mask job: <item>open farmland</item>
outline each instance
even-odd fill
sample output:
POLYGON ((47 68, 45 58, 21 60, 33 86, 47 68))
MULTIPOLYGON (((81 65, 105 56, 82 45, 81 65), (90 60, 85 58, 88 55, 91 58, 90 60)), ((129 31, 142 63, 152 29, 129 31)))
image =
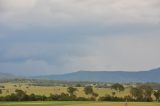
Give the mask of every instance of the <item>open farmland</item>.
MULTIPOLYGON (((64 102, 2 102, 1 101, 0 106, 125 106, 125 103, 123 102, 74 102, 72 101, 66 102, 62 101, 64 102)), ((138 102, 130 102, 129 101, 128 106, 160 106, 160 103, 156 103, 150 102, 152 103, 140 102, 142 103, 138 102)))
MULTIPOLYGON (((6 88, 3 88, 3 90, 1 96, 5 96, 15 92, 16 89, 19 89, 24 91, 28 94, 32 94, 33 93, 38 95, 42 95, 49 96, 51 94, 56 94, 67 93, 67 88, 69 87, 55 86, 34 86, 29 84, 23 83, 3 83, 5 84, 1 84, 6 88)), ((116 96, 121 97, 125 97, 123 96, 129 95, 129 88, 126 88, 125 91, 119 92, 113 90, 109 88, 97 88, 93 87, 94 92, 95 92, 100 96, 98 97, 105 96, 107 94, 112 95, 112 92, 116 92, 116 96)), ((87 97, 87 95, 85 95, 84 90, 83 92, 84 87, 77 87, 78 91, 76 91, 76 95, 79 97, 87 97)))

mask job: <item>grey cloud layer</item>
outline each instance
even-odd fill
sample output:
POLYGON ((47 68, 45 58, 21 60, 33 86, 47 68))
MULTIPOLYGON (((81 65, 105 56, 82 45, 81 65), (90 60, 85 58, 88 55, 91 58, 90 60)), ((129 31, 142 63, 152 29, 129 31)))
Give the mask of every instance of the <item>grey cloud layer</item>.
POLYGON ((105 0, 80 0, 82 1, 76 0, 44 0, 1 0, 1 23, 5 24, 21 26, 38 25, 53 25, 65 24, 69 23, 69 24, 85 22, 102 23, 106 24, 127 23, 159 23, 160 21, 160 4, 159 0, 105 0))
POLYGON ((159 55, 160 51, 159 47, 160 35, 160 0, 0 0, 0 71, 22 74, 30 73, 33 75, 39 73, 39 74, 56 73, 63 73, 80 70, 140 70, 159 67, 160 61, 159 62, 160 56, 159 55))

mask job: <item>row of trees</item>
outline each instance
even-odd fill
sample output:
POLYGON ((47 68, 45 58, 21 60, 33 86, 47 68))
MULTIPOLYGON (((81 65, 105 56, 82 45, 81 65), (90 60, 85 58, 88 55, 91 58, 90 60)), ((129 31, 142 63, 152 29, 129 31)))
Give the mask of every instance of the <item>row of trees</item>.
MULTIPOLYGON (((77 97, 76 95, 76 91, 77 93, 78 89, 74 87, 68 87, 67 90, 68 93, 54 94, 50 94, 50 96, 46 97, 47 96, 35 95, 36 94, 27 95, 26 92, 25 92, 21 90, 15 90, 15 93, 13 93, 4 97, 0 97, 0 101, 68 101, 66 100, 71 101, 71 100, 78 101, 97 100, 102 101, 125 101, 127 99, 129 101, 153 101, 152 96, 153 94, 158 102, 160 99, 160 90, 154 91, 151 86, 146 85, 142 85, 137 87, 132 87, 130 91, 130 95, 123 97, 124 98, 115 96, 115 92, 112 92, 112 97, 111 95, 107 95, 103 97, 99 97, 99 99, 97 99, 98 95, 99 94, 95 93, 92 87, 93 86, 87 86, 83 88, 84 93, 88 96, 87 98, 83 97, 77 97)), ((115 84, 111 86, 111 88, 119 92, 124 91, 125 89, 123 85, 119 84, 115 84)), ((0 91, 0 95, 2 93, 1 89, 0 91)))
POLYGON ((46 97, 48 96, 40 95, 34 95, 36 94, 27 95, 26 92, 25 92, 22 90, 15 90, 15 93, 10 94, 12 95, 3 96, 5 97, 0 97, 0 101, 74 101, 72 100, 77 101, 92 101, 97 99, 95 98, 99 95, 95 93, 94 94, 93 88, 90 86, 88 86, 84 88, 84 90, 85 94, 89 96, 90 94, 91 96, 87 98, 83 97, 77 97, 76 95, 76 91, 78 91, 78 89, 73 87, 68 87, 67 89, 68 93, 54 94, 50 94, 50 96, 46 97))

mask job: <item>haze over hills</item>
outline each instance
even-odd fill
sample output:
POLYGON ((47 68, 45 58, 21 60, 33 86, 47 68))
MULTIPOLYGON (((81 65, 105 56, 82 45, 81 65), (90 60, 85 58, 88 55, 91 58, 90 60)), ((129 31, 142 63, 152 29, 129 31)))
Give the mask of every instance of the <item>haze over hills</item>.
MULTIPOLYGON (((105 82, 159 82, 160 84, 160 76, 159 78, 160 72, 160 68, 156 68, 158 69, 154 69, 147 71, 130 72, 122 71, 81 71, 70 73, 58 75, 46 75, 42 76, 28 77, 30 79, 30 78, 35 79, 42 79, 53 80, 57 80, 64 81, 62 80, 69 81, 88 81, 105 82)), ((20 78, 24 78, 24 77, 22 77, 10 74, 2 73, 0 73, 0 79, 7 79, 20 78)))
POLYGON ((80 71, 66 74, 60 75, 55 75, 39 76, 33 78, 43 79, 56 80, 60 80, 77 81, 90 81, 107 82, 160 82, 160 76, 159 78, 160 72, 160 68, 156 68, 158 69, 155 69, 147 71, 132 72, 120 71, 80 71))
MULTIPOLYGON (((0 72, 0 79, 11 79, 18 78, 18 76, 12 74, 4 73, 0 72)), ((19 76, 19 78, 20 78, 20 77, 19 76)))

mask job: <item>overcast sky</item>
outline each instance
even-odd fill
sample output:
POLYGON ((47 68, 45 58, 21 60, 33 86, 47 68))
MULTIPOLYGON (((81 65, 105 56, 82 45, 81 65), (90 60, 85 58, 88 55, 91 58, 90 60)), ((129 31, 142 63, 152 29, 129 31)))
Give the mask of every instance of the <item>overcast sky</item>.
POLYGON ((32 75, 55 74, 67 73, 82 70, 99 71, 104 70, 108 71, 121 70, 129 71, 148 70, 154 68, 160 67, 160 0, 0 0, 0 72, 11 73, 21 75, 32 75))

